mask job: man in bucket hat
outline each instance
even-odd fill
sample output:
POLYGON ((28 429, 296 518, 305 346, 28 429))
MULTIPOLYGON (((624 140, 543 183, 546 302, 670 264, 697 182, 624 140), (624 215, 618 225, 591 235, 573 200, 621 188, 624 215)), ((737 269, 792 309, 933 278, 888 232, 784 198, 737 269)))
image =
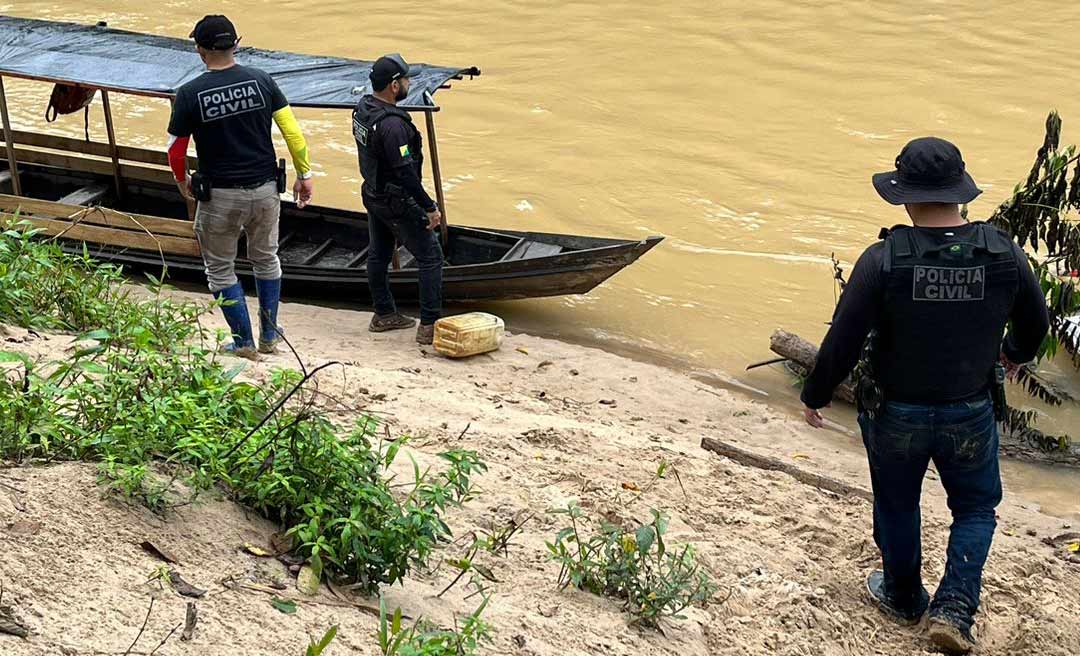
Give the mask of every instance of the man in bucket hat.
POLYGON ((882 240, 868 248, 857 261, 802 394, 806 422, 819 429, 824 423, 819 410, 829 404, 835 389, 860 362, 859 421, 869 461, 874 500, 874 537, 882 556, 883 569, 871 573, 866 584, 872 599, 883 611, 901 623, 916 624, 928 610, 930 639, 948 653, 965 653, 974 647, 972 628, 979 601, 982 572, 996 527, 995 510, 1002 494, 998 462, 998 435, 995 417, 995 373, 999 362, 1011 370, 1034 358, 1049 327, 1045 298, 1022 250, 1001 231, 983 222, 967 223, 959 208, 981 194, 955 145, 930 136, 909 142, 896 159, 896 170, 874 175, 873 186, 889 204, 904 205, 913 224, 882 231, 882 240), (930 461, 934 461, 953 516, 945 572, 931 603, 921 578, 920 495, 922 482, 930 461))

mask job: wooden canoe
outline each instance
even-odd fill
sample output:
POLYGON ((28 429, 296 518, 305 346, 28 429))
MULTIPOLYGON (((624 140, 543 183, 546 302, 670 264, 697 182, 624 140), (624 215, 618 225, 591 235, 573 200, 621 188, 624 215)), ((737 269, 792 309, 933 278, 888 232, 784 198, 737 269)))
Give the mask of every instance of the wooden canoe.
MULTIPOLYGON (((86 247, 99 260, 119 264, 130 270, 161 271, 163 259, 171 279, 205 281, 203 268, 186 207, 173 184, 164 153, 131 147, 120 147, 119 180, 115 174, 109 145, 50 135, 13 131, 22 195, 13 197, 7 164, 0 162, 0 215, 11 216, 18 207, 20 215, 73 251, 86 247)), ((663 237, 629 240, 478 228, 452 225, 449 229, 444 276, 444 299, 449 302, 505 300, 587 293, 655 247, 663 237)), ((294 298, 327 298, 343 301, 370 302, 365 266, 368 240, 366 213, 314 205, 299 210, 293 203, 283 200, 279 248, 286 294, 294 298)), ((400 301, 416 300, 418 293, 418 271, 411 255, 402 248, 399 253, 400 269, 390 272, 391 288, 400 301)), ((243 257, 236 262, 239 276, 251 280, 251 266, 243 257)))

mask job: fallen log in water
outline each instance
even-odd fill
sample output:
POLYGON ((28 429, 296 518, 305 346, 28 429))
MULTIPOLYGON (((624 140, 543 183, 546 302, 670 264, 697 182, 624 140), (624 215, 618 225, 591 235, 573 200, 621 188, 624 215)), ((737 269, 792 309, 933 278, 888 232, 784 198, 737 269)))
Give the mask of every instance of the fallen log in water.
MULTIPOLYGON (((770 349, 775 353, 786 358, 792 363, 808 372, 812 370, 816 361, 818 353, 818 347, 796 335, 783 330, 779 329, 772 334, 770 342, 770 349)), ((849 378, 836 389, 834 393, 835 398, 851 404, 855 402, 854 388, 849 378)))
MULTIPOLYGON (((1000 440, 1000 451, 1002 455, 1016 459, 1047 464, 1080 467, 1080 444, 1074 442, 1067 445, 1063 449, 1047 450, 1038 447, 1039 437, 1043 435, 1034 429, 1027 429, 1026 433, 1022 431, 1013 433, 1003 431, 1000 440)), ((779 329, 772 334, 770 341, 770 349, 775 353, 788 359, 790 366, 800 373, 812 371, 817 358, 818 349, 815 345, 792 333, 779 329)), ((834 398, 853 405, 855 401, 853 385, 850 377, 834 391, 834 398)))

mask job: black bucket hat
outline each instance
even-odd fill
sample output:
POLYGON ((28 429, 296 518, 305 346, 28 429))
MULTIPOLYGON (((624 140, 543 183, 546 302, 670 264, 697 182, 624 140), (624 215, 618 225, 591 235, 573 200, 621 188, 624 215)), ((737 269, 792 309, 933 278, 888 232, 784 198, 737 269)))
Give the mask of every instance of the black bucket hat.
POLYGON ((936 137, 924 137, 909 142, 895 160, 896 170, 873 175, 874 187, 882 198, 893 205, 924 203, 951 203, 964 204, 973 200, 982 193, 971 176, 967 173, 960 150, 952 143, 936 137))

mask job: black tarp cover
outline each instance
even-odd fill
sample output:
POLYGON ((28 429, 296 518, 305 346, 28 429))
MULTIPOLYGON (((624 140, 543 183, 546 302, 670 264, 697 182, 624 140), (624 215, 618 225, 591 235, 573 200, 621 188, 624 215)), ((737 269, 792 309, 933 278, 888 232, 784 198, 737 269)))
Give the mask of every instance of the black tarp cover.
MULTIPOLYGON (((125 31, 105 27, 0 16, 0 74, 81 84, 99 88, 166 97, 174 95, 178 87, 204 72, 205 68, 194 48, 194 41, 125 31)), ((372 62, 325 56, 315 56, 242 47, 236 53, 239 63, 256 67, 268 72, 278 83, 291 105, 330 108, 353 107, 362 94, 367 93, 372 62)), ((413 64, 421 71, 413 80, 409 98, 400 105, 409 109, 431 106, 424 98, 424 92, 434 94, 441 85, 458 75, 479 75, 476 68, 452 68, 413 64)))

